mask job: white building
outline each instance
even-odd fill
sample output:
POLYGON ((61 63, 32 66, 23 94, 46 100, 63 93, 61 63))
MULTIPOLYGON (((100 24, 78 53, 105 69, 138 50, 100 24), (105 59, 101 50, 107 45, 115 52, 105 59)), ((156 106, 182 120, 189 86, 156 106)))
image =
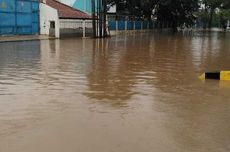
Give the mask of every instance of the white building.
POLYGON ((40 4, 40 34, 52 36, 58 38, 65 35, 72 35, 74 34, 79 35, 86 36, 86 33, 91 31, 92 26, 91 21, 91 16, 87 15, 87 14, 55 0, 42 0, 40 4))

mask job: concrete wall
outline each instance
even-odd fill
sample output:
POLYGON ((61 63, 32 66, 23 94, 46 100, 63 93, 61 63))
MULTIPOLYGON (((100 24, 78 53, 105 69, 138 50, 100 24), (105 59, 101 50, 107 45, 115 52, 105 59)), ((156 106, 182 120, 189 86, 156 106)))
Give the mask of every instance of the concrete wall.
POLYGON ((84 36, 83 35, 83 29, 60 29, 60 37, 63 38, 67 37, 92 37, 93 30, 91 29, 86 29, 85 32, 84 36))
POLYGON ((40 3, 40 34, 43 35, 51 35, 50 31, 52 31, 54 30, 54 34, 56 38, 59 38, 60 36, 60 25, 59 21, 58 12, 57 10, 43 3, 40 3), (53 21, 55 22, 55 29, 56 30, 52 29, 50 30, 50 22, 53 21))
POLYGON ((71 36, 70 37, 74 36, 81 37, 85 37, 92 36, 92 21, 90 20, 78 20, 64 19, 60 19, 60 37, 67 37, 71 36))
POLYGON ((67 28, 72 29, 76 29, 81 28, 81 29, 85 27, 86 28, 92 28, 92 22, 91 20, 87 20, 75 19, 77 20, 69 19, 60 19, 60 29, 67 28))

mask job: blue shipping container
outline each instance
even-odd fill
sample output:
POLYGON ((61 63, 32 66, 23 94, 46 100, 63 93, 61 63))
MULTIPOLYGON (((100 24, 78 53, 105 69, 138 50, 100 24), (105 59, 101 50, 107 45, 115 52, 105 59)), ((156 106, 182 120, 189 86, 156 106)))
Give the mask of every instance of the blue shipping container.
POLYGON ((0 35, 27 35, 38 34, 39 30, 39 1, 37 0, 0 0, 0 35))

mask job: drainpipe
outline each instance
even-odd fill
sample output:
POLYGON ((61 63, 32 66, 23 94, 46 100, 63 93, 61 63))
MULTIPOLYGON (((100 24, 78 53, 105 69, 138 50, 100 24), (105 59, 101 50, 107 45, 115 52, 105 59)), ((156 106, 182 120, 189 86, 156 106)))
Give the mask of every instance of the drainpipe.
POLYGON ((91 0, 92 8, 92 17, 93 21, 92 19, 93 32, 93 36, 95 39, 97 34, 96 33, 96 23, 95 16, 96 18, 95 14, 95 10, 96 12, 95 7, 95 0, 91 0))
MULTIPOLYGON (((84 18, 83 23, 83 38, 87 37, 86 36, 86 22, 84 18)), ((84 0, 84 11, 86 14, 87 9, 86 11, 86 0, 84 0)))
POLYGON ((86 36, 86 22, 84 18, 83 23, 83 38, 87 37, 86 36))

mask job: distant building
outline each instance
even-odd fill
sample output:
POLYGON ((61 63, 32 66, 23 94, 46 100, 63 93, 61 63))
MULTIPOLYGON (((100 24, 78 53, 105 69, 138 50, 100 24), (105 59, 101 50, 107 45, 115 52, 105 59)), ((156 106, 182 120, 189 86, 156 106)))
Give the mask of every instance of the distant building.
MULTIPOLYGON (((88 14, 91 14, 92 12, 92 7, 91 0, 75 0, 75 1, 72 6, 73 8, 78 9, 88 14)), ((116 13, 116 5, 114 5, 108 8, 110 8, 108 11, 108 13, 116 13)), ((68 1, 66 0, 60 0, 63 1, 68 1)), ((97 2, 97 0, 95 0, 96 4, 97 2)), ((97 8, 97 3, 96 5, 97 8)))
POLYGON ((78 9, 87 13, 90 14, 92 13, 92 7, 91 0, 75 0, 74 4, 73 5, 74 8, 78 9))
POLYGON ((79 10, 73 8, 67 5, 55 0, 41 0, 40 9, 40 32, 41 34, 53 36, 59 38, 60 36, 77 33, 81 34, 81 37, 86 28, 91 28, 91 16, 90 16, 83 12, 79 10), (86 20, 88 20, 90 24, 86 24, 86 20))

